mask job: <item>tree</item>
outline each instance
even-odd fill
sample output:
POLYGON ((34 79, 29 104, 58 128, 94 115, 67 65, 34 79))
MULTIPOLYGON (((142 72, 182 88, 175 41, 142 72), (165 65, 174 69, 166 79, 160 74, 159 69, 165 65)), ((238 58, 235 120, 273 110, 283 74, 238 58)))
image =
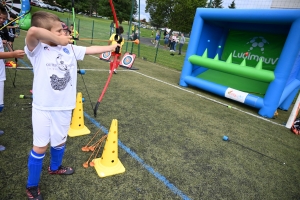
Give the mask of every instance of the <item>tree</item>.
MULTIPOLYGON (((81 12, 88 13, 90 16, 94 12, 103 16, 105 16, 113 18, 112 13, 109 2, 108 0, 84 0, 86 1, 78 0, 74 0, 75 13, 76 12, 81 12)), ((120 24, 125 20, 130 20, 130 16, 132 5, 132 0, 113 0, 114 5, 118 20, 119 20, 120 24)), ((57 4, 64 5, 65 8, 71 9, 72 5, 72 1, 68 0, 56 0, 57 4)), ((136 0, 134 0, 135 3, 133 13, 134 15, 137 11, 137 4, 136 0)))
POLYGON ((235 0, 233 0, 231 4, 230 3, 230 7, 229 5, 228 8, 235 9, 236 8, 235 5, 235 0))
POLYGON ((170 18, 171 13, 173 10, 174 0, 146 0, 146 6, 145 11, 149 13, 150 17, 150 24, 156 28, 168 26, 168 22, 170 18))
POLYGON ((172 30, 176 30, 187 33, 191 31, 192 23, 193 23, 196 10, 196 8, 201 7, 205 7, 206 5, 206 0, 187 0, 183 1, 181 0, 177 0, 177 1, 174 5, 173 11, 170 18, 169 23, 171 29, 172 27, 172 30))
MULTIPOLYGON (((91 4, 92 6, 95 2, 99 2, 99 0, 88 0, 88 2, 84 1, 85 2, 78 0, 74 0, 74 6, 75 12, 87 12, 89 10, 90 6, 91 4)), ((56 0, 56 3, 62 5, 64 5, 64 9, 65 8, 71 9, 72 7, 72 1, 68 0, 56 0)))
MULTIPOLYGON (((125 20, 129 21, 131 16, 130 15, 132 7, 132 0, 114 0, 114 5, 117 17, 121 25, 124 20, 125 20)), ((109 2, 108 0, 100 0, 100 5, 99 14, 103 16, 111 16, 112 19, 113 17, 109 2)), ((134 6, 133 15, 135 15, 137 11, 137 4, 136 0, 134 0, 135 4, 134 6)))
POLYGON ((195 13, 197 7, 206 7, 206 0, 184 0, 186 1, 180 0, 146 0, 146 10, 150 15, 150 24, 155 27, 166 27, 183 32, 190 32, 194 18, 195 13))
POLYGON ((211 4, 211 8, 223 8, 222 3, 223 5, 223 1, 221 0, 213 0, 211 4))

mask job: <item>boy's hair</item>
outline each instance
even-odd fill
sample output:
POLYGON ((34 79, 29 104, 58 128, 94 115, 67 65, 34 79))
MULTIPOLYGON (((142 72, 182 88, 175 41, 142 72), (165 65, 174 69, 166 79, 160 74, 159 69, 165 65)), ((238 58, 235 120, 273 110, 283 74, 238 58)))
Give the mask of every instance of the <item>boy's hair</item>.
POLYGON ((5 7, 2 6, 2 4, 0 4, 0 14, 7 15, 8 15, 6 10, 5 7))
POLYGON ((31 20, 31 26, 39 27, 42 28, 46 29, 50 31, 52 27, 52 23, 56 21, 61 21, 56 15, 48 12, 42 11, 38 11, 33 14, 31 20))

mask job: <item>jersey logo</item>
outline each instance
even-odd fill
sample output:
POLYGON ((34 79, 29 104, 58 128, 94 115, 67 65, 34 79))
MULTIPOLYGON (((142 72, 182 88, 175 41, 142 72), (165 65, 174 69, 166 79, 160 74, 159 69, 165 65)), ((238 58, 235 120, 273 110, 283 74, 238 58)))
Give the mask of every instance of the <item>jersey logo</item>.
POLYGON ((63 48, 63 51, 68 54, 70 54, 69 50, 67 48, 63 48))
POLYGON ((57 66, 60 71, 64 72, 64 77, 59 77, 55 74, 54 73, 51 77, 50 75, 50 81, 51 85, 54 90, 58 90, 60 91, 64 90, 69 82, 70 82, 71 87, 72 85, 71 80, 71 76, 69 71, 70 69, 67 64, 65 64, 63 57, 61 54, 59 54, 56 59, 57 66))

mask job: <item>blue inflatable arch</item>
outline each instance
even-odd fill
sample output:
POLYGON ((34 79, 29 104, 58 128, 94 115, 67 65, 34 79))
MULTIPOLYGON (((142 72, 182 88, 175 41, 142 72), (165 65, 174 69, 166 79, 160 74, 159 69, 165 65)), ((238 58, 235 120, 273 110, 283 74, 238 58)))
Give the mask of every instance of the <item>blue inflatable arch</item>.
POLYGON ((300 10, 284 9, 216 9, 198 8, 195 15, 189 44, 180 78, 180 85, 186 87, 190 85, 212 93, 232 99, 253 107, 259 109, 259 115, 270 118, 274 116, 275 111, 279 108, 284 110, 288 110, 300 87, 300 10), (267 57, 267 48, 271 49, 267 57), (277 47, 277 51, 270 52, 277 47))

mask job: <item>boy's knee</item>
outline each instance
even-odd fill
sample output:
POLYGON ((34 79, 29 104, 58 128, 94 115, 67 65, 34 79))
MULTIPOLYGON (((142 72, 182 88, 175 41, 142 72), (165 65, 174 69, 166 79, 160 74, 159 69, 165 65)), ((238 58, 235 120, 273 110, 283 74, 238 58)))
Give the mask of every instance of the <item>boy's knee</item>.
POLYGON ((65 145, 65 142, 56 146, 54 147, 60 147, 65 145))
POLYGON ((33 146, 34 153, 35 152, 39 154, 42 154, 46 152, 48 145, 47 146, 41 147, 33 146))

